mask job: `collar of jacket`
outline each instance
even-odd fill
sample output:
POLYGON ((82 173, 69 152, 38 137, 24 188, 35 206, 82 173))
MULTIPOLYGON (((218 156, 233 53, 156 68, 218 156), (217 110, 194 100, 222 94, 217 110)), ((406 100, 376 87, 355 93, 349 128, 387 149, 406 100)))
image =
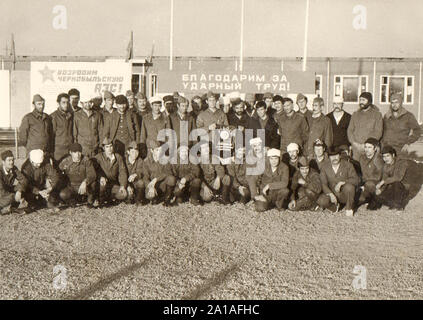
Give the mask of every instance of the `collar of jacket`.
MULTIPOLYGON (((398 112, 398 116, 397 118, 401 117, 402 116, 407 113, 409 112, 402 106, 401 106, 398 112)), ((385 115, 386 118, 388 119, 392 117, 394 117, 393 113, 391 109, 389 109, 385 115)))
POLYGON ((59 114, 60 114, 66 118, 67 119, 68 119, 72 116, 70 112, 65 112, 59 108, 58 107, 59 114))
POLYGON ((47 116, 44 112, 42 113, 38 112, 35 108, 33 111, 33 114, 36 118, 44 120, 44 118, 45 120, 47 116))

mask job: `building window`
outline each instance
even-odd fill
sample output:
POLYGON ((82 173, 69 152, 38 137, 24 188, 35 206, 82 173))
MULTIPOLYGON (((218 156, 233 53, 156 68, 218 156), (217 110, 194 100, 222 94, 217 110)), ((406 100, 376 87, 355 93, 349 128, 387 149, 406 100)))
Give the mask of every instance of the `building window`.
POLYGON ((322 75, 315 75, 315 94, 317 97, 321 97, 322 93, 322 75))
POLYGON ((380 101, 381 104, 388 104, 390 101, 390 96, 395 93, 400 93, 404 98, 404 104, 414 104, 414 76, 394 76, 382 75, 381 78, 380 101))
POLYGON ((360 75, 334 75, 334 97, 341 97, 344 99, 344 103, 359 103, 359 97, 362 92, 368 91, 368 76, 364 75, 358 76, 360 75))
POLYGON ((132 76, 131 89, 134 94, 136 94, 139 92, 143 93, 144 95, 146 92, 146 76, 141 74, 132 74, 132 76))
POLYGON ((150 89, 149 91, 150 97, 156 96, 158 93, 158 78, 157 74, 150 74, 150 89))

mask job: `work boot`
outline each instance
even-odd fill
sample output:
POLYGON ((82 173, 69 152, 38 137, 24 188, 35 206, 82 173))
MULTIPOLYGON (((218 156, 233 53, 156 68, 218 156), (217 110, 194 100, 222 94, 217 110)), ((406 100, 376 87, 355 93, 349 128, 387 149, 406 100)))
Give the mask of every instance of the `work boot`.
POLYGON ((222 196, 219 200, 220 203, 224 205, 226 205, 231 204, 230 197, 230 187, 224 185, 222 189, 222 196))
POLYGON ((164 197, 164 206, 169 207, 175 205, 175 201, 173 204, 172 202, 173 194, 172 196, 173 191, 173 188, 169 186, 166 186, 166 189, 164 197))
POLYGON ((200 198, 200 189, 202 188, 197 187, 193 187, 192 186, 191 191, 190 201, 192 204, 197 206, 202 204, 200 198))
POLYGON ((139 206, 143 206, 149 203, 149 202, 145 197, 145 189, 140 189, 137 191, 136 198, 136 205, 139 206))

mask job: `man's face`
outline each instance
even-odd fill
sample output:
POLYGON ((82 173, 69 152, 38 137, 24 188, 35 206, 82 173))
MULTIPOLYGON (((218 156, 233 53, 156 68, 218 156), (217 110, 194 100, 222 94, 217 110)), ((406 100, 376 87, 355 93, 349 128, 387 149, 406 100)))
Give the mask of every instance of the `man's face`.
POLYGON ((133 106, 135 101, 134 96, 131 95, 127 97, 128 102, 129 106, 133 106))
POLYGON ((273 167, 277 167, 279 164, 280 158, 276 156, 271 156, 270 158, 269 156, 269 161, 271 166, 273 167))
POLYGON ((393 112, 397 112, 400 109, 402 105, 402 101, 400 99, 394 98, 396 99, 392 99, 391 104, 391 109, 393 112))
POLYGON ((155 114, 159 114, 160 112, 161 107, 161 103, 160 102, 156 102, 151 105, 152 111, 155 114))
POLYGON ((69 109, 69 99, 65 97, 62 97, 59 102, 59 107, 63 112, 67 112, 69 109))
POLYGON ((369 101, 365 98, 364 97, 360 97, 359 100, 359 105, 361 109, 364 109, 368 107, 369 103, 369 101))
POLYGON ((283 105, 285 113, 287 114, 291 114, 293 110, 293 103, 290 101, 286 101, 283 105))
POLYGON ((216 98, 214 96, 210 96, 212 97, 207 98, 207 103, 210 109, 211 108, 215 108, 216 106, 216 98))
POLYGON ((6 159, 2 161, 3 163, 3 167, 7 170, 11 170, 14 166, 14 157, 7 157, 6 159))
POLYGON ((237 105, 234 108, 234 110, 237 116, 242 116, 244 112, 244 108, 242 103, 237 105))
POLYGON ((144 109, 145 108, 147 104, 147 100, 142 98, 141 99, 137 99, 138 108, 140 109, 144 109))
POLYGON ((179 103, 178 106, 178 112, 181 114, 186 114, 188 109, 188 103, 182 102, 184 103, 179 103))
POLYGON ((42 163, 43 162, 38 163, 31 161, 32 165, 36 168, 40 168, 42 163))
POLYGON ((301 99, 297 101, 297 104, 300 110, 304 110, 307 109, 307 102, 305 98, 301 98, 301 99))
POLYGON ((321 112, 321 106, 319 102, 313 102, 313 113, 315 113, 316 114, 321 112))
POLYGON ((276 101, 275 101, 273 105, 274 108, 277 112, 278 113, 282 111, 283 109, 282 101, 278 101, 280 100, 276 101))
POLYGON ((389 165, 393 163, 394 161, 394 156, 390 153, 386 153, 382 155, 383 159, 384 162, 389 165))
POLYGON ((255 144, 253 146, 253 150, 256 156, 257 155, 262 154, 262 149, 263 151, 262 144, 260 143, 255 144))
POLYGON ((40 113, 42 113, 44 109, 44 103, 45 105, 44 101, 38 101, 34 103, 33 104, 36 110, 40 113))
POLYGON ((82 105, 85 110, 91 110, 93 105, 92 101, 88 101, 86 102, 81 102, 82 105))
POLYGON ((173 103, 171 102, 166 102, 165 104, 165 108, 168 112, 172 112, 173 110, 173 103))
POLYGON ((301 174, 303 178, 306 178, 308 174, 310 169, 309 170, 309 166, 302 166, 298 169, 300 170, 300 174, 301 174))
POLYGON ((257 108, 256 111, 259 117, 262 118, 266 115, 266 109, 263 107, 259 107, 261 108, 257 108))
POLYGON ((139 152, 139 150, 135 148, 130 148, 128 151, 129 158, 130 156, 133 160, 134 159, 138 158, 139 152))
POLYGON ((110 155, 114 152, 113 145, 114 144, 107 144, 109 145, 104 145, 104 149, 106 154, 109 155, 110 155))
POLYGON ((272 98, 267 98, 263 101, 265 101, 267 108, 268 108, 272 107, 273 103, 273 102, 272 98))
POLYGON ((127 107, 128 106, 124 103, 125 104, 116 104, 117 109, 119 113, 124 113, 126 111, 127 107))
POLYGON ((254 105, 254 97, 247 97, 245 102, 246 102, 248 106, 252 108, 254 105))
POLYGON ((298 150, 292 150, 288 151, 288 152, 290 159, 294 161, 297 160, 299 152, 298 150))
POLYGON ((335 154, 337 155, 333 155, 329 156, 329 158, 331 162, 332 165, 338 165, 340 162, 340 154, 335 154))
POLYGON ((184 147, 180 148, 179 149, 179 155, 180 159, 184 161, 188 159, 189 152, 188 148, 184 147))
POLYGON ((81 160, 82 155, 81 152, 77 151, 75 152, 70 152, 71 158, 72 156, 72 161, 76 163, 79 163, 81 160))
POLYGON ((72 107, 75 108, 78 106, 80 98, 79 95, 71 95, 70 98, 70 102, 72 107))
POLYGON ((105 100, 105 107, 109 110, 113 108, 114 100, 113 98, 108 98, 106 99, 105 100))
POLYGON ((366 157, 370 159, 373 158, 374 155, 376 150, 374 145, 370 143, 365 143, 364 148, 365 153, 366 157))
POLYGON ((324 152, 324 147, 322 146, 315 146, 314 148, 314 152, 317 157, 319 157, 323 156, 324 152))
POLYGON ((333 103, 333 107, 334 111, 337 111, 338 112, 343 110, 343 103, 333 103))

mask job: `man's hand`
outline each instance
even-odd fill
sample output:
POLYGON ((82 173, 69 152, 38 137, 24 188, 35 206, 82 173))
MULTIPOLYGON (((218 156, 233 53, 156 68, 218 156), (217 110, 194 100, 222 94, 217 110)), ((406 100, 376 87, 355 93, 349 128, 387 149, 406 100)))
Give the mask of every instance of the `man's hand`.
POLYGON ((300 177, 298 180, 298 184, 302 185, 306 184, 306 181, 302 178, 300 177))
POLYGON ((100 185, 104 187, 105 185, 106 187, 107 179, 105 177, 101 177, 100 180, 100 185))
POLYGON ((15 200, 16 202, 20 202, 22 199, 22 193, 19 191, 18 190, 15 194, 15 200))
POLYGON ((380 195, 382 192, 382 190, 378 188, 376 188, 375 194, 378 195, 380 195))
POLYGON ((78 190, 78 194, 83 195, 87 194, 86 193, 86 188, 87 188, 86 184, 86 180, 84 180, 81 184, 78 190))
POLYGON ((186 178, 183 177, 180 181, 181 184, 184 185, 186 184, 186 178))
POLYGON ((211 131, 216 129, 216 124, 214 123, 212 124, 207 128, 211 131))
POLYGON ((13 186, 17 186, 19 183, 20 182, 16 179, 14 179, 13 184, 13 186))
POLYGON ((411 147, 407 144, 406 144, 402 147, 401 152, 406 153, 410 152, 409 151, 409 147, 411 147))
POLYGON ((128 182, 132 183, 135 179, 136 179, 137 175, 135 172, 134 174, 130 175, 128 179, 128 182))
POLYGON ((270 188, 271 187, 267 184, 263 189, 262 191, 264 195, 267 195, 268 191, 270 188))
POLYGON ((147 199, 151 200, 152 199, 157 195, 157 193, 155 189, 153 188, 148 188, 147 191, 147 196, 146 194, 147 199))
POLYGON ((154 190, 155 185, 157 181, 157 178, 154 178, 154 179, 150 181, 150 182, 147 186, 147 188, 151 189, 152 187, 154 190))
POLYGON ((239 193, 243 196, 245 196, 245 191, 246 187, 242 186, 240 186, 238 187, 239 193))
POLYGON ((384 181, 382 180, 376 185, 376 189, 381 189, 384 184, 384 181))
POLYGON ((331 203, 337 204, 337 202, 338 202, 336 197, 333 193, 329 193, 328 195, 330 198, 331 203))
POLYGON ((340 181, 340 183, 339 181, 335 187, 335 192, 339 193, 341 191, 341 187, 346 184, 345 183, 344 181, 340 181))
POLYGON ((290 210, 294 210, 296 206, 296 200, 292 200, 288 205, 288 207, 290 210))
POLYGON ((120 186, 119 191, 119 193, 125 193, 125 191, 126 191, 124 186, 120 186))
POLYGON ((213 186, 212 186, 214 190, 219 190, 220 188, 220 178, 218 177, 217 176, 213 183, 213 186))
POLYGON ((128 195, 131 196, 134 194, 134 191, 132 187, 130 186, 128 186, 127 189, 128 195))
POLYGON ((48 190, 44 189, 44 190, 39 191, 39 195, 45 199, 47 200, 49 196, 49 194, 48 190))

